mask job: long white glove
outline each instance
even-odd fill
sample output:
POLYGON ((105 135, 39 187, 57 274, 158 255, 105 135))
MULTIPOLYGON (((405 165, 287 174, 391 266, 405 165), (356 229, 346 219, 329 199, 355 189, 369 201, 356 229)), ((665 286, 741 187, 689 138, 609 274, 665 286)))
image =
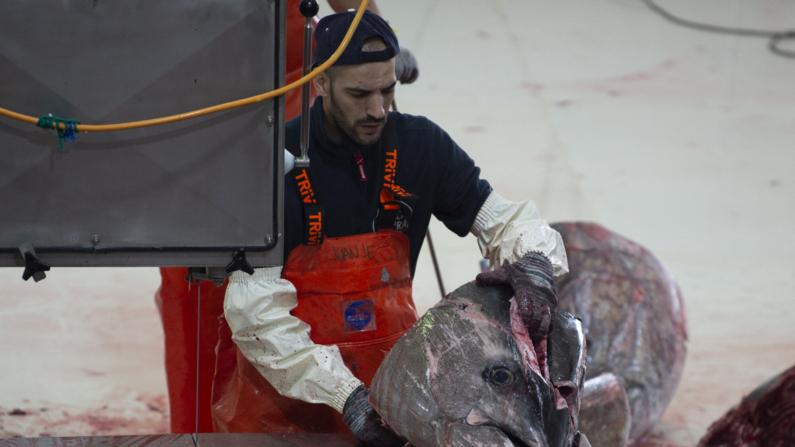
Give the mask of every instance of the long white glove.
POLYGON ((232 338, 245 356, 280 394, 307 402, 327 404, 341 413, 348 397, 362 382, 356 378, 344 364, 337 346, 315 345, 309 337, 311 327, 289 313, 297 306, 297 293, 292 283, 281 278, 281 267, 255 269, 254 276, 238 271, 233 273, 225 295, 224 314, 233 334, 232 338))
POLYGON ((488 259, 492 270, 507 264, 512 264, 520 260, 527 252, 542 252, 552 262, 554 275, 558 277, 569 272, 565 249, 560 234, 549 226, 541 217, 536 206, 531 200, 517 203, 507 201, 493 190, 478 213, 470 231, 477 237, 479 247, 484 258, 488 259))

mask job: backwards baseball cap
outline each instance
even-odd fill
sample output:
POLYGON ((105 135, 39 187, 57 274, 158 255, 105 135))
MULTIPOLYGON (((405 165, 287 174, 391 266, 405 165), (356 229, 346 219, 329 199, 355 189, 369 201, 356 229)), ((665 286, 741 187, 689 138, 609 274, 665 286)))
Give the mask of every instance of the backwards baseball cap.
MULTIPOLYGON (((364 14, 349 43, 340 57, 334 65, 350 65, 374 62, 380 62, 388 60, 399 54, 399 47, 397 38, 390 26, 379 16, 367 10, 364 14), (362 51, 363 42, 374 37, 378 37, 385 43, 386 49, 378 51, 362 51)), ((313 55, 313 65, 319 65, 327 61, 338 48, 351 25, 355 15, 355 9, 349 11, 326 16, 321 19, 315 29, 314 36, 316 45, 313 55)))

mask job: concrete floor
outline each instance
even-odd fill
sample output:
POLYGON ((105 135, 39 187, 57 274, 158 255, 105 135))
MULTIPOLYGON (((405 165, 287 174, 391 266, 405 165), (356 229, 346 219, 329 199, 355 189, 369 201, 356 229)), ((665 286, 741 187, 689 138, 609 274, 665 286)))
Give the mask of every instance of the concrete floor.
MULTIPOLYGON (((710 424, 758 384, 795 363, 795 227, 795 175, 795 85, 795 60, 770 55, 764 40, 709 34, 678 27, 662 20, 637 0, 490 0, 380 0, 379 7, 421 62, 421 77, 415 85, 399 87, 396 98, 402 112, 424 115, 441 125, 475 159, 496 190, 510 200, 534 199, 546 220, 592 220, 641 243, 661 257, 679 281, 688 306, 690 335, 689 352, 682 382, 658 430, 672 442, 683 447, 695 445, 710 424)), ((156 269, 61 269, 54 269, 43 283, 23 283, 20 270, 0 269, 4 289, 0 303, 0 437, 15 436, 155 433, 168 430, 161 330, 152 297, 159 279, 156 269), (9 415, 16 408, 29 414, 9 415)), ((795 4, 787 0, 659 0, 681 16, 716 24, 773 29, 792 28, 795 4)), ((480 256, 473 236, 459 239, 436 221, 431 226, 448 291, 474 278, 480 256)), ((427 249, 421 256, 415 280, 415 299, 421 312, 440 299, 427 249)))

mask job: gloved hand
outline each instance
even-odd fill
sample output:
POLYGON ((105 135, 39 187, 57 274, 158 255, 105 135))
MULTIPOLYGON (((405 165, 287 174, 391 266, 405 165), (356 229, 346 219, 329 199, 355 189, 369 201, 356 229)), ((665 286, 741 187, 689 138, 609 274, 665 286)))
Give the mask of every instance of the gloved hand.
POLYGON ((403 447, 406 443, 396 434, 389 429, 383 422, 381 418, 369 402, 369 391, 362 385, 353 391, 347 399, 343 409, 343 420, 349 427, 355 439, 364 445, 378 447, 403 447))
POLYGON ((477 282, 486 285, 508 285, 514 290, 514 297, 520 310, 522 319, 534 344, 548 335, 551 331, 556 314, 557 298, 552 265, 544 255, 534 252, 525 254, 517 263, 503 266, 496 270, 479 274, 476 278, 477 282))
POLYGON ((414 82, 418 78, 419 72, 418 63, 412 52, 407 47, 400 46, 400 51, 396 58, 395 72, 397 80, 398 80, 403 84, 409 84, 414 82))

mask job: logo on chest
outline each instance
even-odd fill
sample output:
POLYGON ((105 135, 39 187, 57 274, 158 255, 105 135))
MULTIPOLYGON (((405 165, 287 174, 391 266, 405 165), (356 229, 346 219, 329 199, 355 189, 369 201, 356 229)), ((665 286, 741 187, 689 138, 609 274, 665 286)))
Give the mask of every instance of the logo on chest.
POLYGON ((407 230, 408 230, 409 226, 408 220, 405 216, 401 214, 402 215, 398 215, 395 221, 394 226, 394 230, 399 232, 403 232, 407 230))
POLYGON ((381 190, 380 203, 373 222, 373 231, 380 229, 390 229, 400 232, 406 232, 409 228, 409 222, 413 214, 413 210, 409 203, 415 201, 415 197, 405 198, 396 198, 391 190, 385 188, 381 190))

